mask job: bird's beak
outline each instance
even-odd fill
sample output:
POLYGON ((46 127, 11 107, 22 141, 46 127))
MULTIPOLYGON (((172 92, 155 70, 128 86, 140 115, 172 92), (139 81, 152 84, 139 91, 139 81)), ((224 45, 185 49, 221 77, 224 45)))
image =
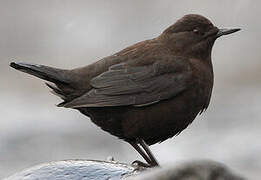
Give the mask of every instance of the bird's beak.
POLYGON ((218 33, 216 34, 216 38, 217 38, 221 36, 230 34, 241 30, 240 28, 237 28, 233 29, 219 29, 218 33))

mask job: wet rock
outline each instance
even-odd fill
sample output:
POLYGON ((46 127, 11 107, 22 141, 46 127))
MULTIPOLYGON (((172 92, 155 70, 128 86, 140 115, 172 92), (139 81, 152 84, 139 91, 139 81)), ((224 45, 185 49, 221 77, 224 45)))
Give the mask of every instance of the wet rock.
POLYGON ((166 166, 162 167, 145 169, 140 167, 136 167, 126 164, 120 163, 113 161, 82 160, 66 160, 60 161, 47 163, 38 165, 15 174, 3 180, 118 180, 122 179, 127 180, 247 180, 235 174, 228 168, 223 164, 212 161, 203 160, 184 163, 177 165, 166 166))
POLYGON ((129 177, 125 180, 247 180, 235 174, 228 168, 224 165, 213 161, 209 161, 205 160, 203 161, 197 161, 184 163, 176 166, 172 166, 156 168, 148 170, 147 171, 131 177, 129 177))
POLYGON ((63 161, 60 161, 47 163, 38 165, 15 174, 3 180, 101 180, 110 179, 115 180, 120 179, 125 176, 134 173, 135 168, 122 163, 101 161, 91 160, 67 160, 63 161))

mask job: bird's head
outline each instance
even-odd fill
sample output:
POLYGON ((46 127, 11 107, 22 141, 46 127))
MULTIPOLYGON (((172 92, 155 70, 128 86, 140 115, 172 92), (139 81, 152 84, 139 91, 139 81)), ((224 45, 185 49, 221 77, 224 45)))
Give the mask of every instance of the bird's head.
POLYGON ((174 24, 166 29, 161 35, 160 37, 163 41, 167 43, 169 48, 171 48, 176 54, 184 56, 199 58, 203 59, 210 58, 213 45, 216 39, 221 36, 233 33, 241 29, 220 29, 213 25, 210 20, 200 15, 193 14, 189 14, 180 19, 174 24))

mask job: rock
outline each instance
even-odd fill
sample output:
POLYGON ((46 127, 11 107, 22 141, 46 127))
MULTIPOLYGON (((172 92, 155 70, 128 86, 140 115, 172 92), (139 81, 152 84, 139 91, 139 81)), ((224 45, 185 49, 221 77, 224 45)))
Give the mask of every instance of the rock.
POLYGON ((127 175, 134 173, 135 169, 134 167, 124 164, 115 162, 111 162, 92 160, 63 160, 65 161, 60 161, 41 164, 30 168, 15 174, 3 180, 95 180, 99 180, 110 179, 115 180, 120 179, 127 175))
POLYGON ((148 170, 145 172, 126 178, 126 180, 246 180, 244 178, 234 174, 224 165, 220 163, 214 162, 215 161, 201 160, 203 161, 198 161, 183 163, 179 165, 175 166, 161 167, 148 170))
POLYGON ((110 161, 86 160, 67 160, 47 163, 38 165, 25 170, 15 174, 3 180, 109 180, 117 180, 121 179, 128 180, 245 180, 245 179, 233 173, 223 164, 212 161, 208 161, 206 160, 189 162, 176 165, 147 169, 144 172, 144 168, 140 168, 136 167, 126 164, 120 163, 113 161, 113 158, 110 158, 110 161))

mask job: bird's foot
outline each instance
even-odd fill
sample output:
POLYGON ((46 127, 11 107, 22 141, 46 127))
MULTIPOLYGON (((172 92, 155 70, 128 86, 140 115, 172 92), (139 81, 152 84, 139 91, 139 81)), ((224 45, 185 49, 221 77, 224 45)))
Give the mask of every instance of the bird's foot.
POLYGON ((114 157, 110 156, 109 156, 105 159, 110 162, 115 162, 115 161, 114 157))
POLYGON ((132 165, 138 168, 149 168, 154 167, 152 165, 142 162, 138 160, 134 160, 136 161, 132 162, 132 165))

